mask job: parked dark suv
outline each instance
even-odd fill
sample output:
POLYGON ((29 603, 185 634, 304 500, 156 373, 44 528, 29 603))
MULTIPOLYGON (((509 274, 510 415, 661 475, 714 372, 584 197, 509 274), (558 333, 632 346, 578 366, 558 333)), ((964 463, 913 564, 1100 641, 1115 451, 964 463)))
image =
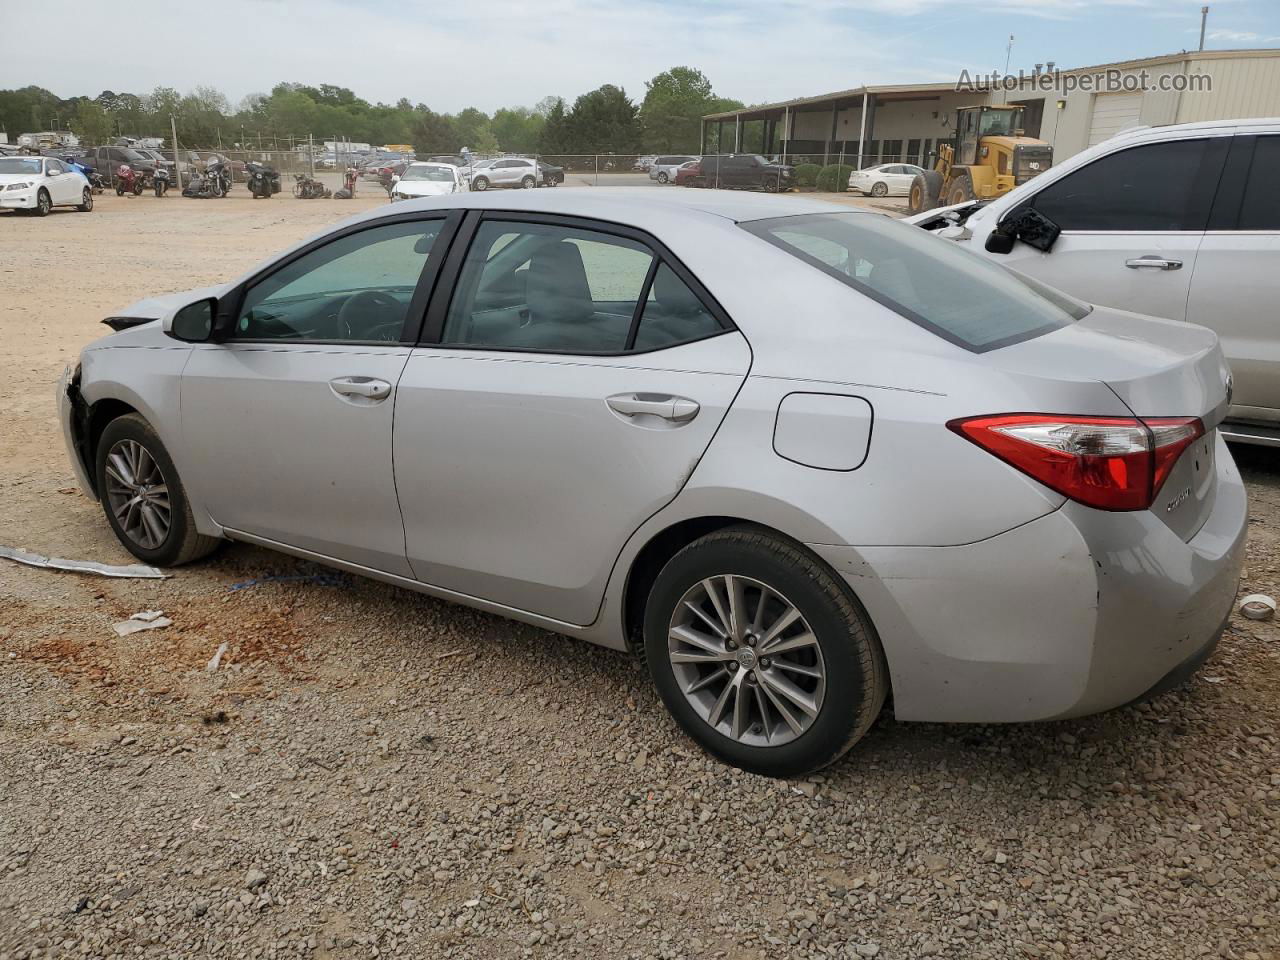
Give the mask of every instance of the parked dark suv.
POLYGON ((759 154, 705 156, 701 158, 701 179, 708 188, 762 189, 769 192, 782 192, 794 188, 794 168, 789 165, 774 163, 759 154))

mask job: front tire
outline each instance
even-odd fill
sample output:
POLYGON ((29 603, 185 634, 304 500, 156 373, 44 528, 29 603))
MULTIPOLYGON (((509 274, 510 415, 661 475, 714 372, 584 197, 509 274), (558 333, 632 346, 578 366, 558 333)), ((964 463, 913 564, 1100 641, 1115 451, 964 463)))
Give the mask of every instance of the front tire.
POLYGON ((161 566, 177 566, 210 554, 221 541, 197 532, 190 506, 175 466, 163 444, 148 422, 138 414, 130 414, 110 421, 98 441, 95 459, 97 487, 108 523, 122 544, 136 557, 145 562, 161 566))
POLYGON ((38 192, 36 206, 33 211, 35 216, 40 217, 44 217, 48 216, 52 208, 51 198, 47 190, 41 188, 38 192))
POLYGON ((946 206, 967 202, 975 197, 971 178, 968 174, 962 174, 955 179, 947 191, 946 206))
POLYGON ((938 206, 943 180, 942 175, 938 172, 931 169, 916 175, 909 190, 908 201, 908 209, 911 214, 917 214, 933 209, 938 206))
POLYGON ((657 178, 658 182, 662 184, 667 184, 669 180, 668 174, 664 171, 658 173, 657 178))
POLYGON ((889 687, 884 657, 870 620, 842 581, 801 545, 756 528, 741 525, 713 533, 685 547, 662 569, 647 599, 644 627, 646 661, 660 696, 681 727, 709 753, 727 763, 761 775, 792 778, 820 769, 842 756, 869 728, 881 709, 889 687))
POLYGON ((85 188, 82 193, 82 202, 77 206, 77 210, 81 212, 91 212, 94 204, 92 192, 90 188, 85 188))

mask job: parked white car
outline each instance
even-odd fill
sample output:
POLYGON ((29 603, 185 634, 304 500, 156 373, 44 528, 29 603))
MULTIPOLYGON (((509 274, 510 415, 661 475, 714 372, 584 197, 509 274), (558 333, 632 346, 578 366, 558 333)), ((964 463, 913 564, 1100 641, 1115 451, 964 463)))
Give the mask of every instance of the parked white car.
POLYGON ((886 163, 855 171, 850 174, 847 185, 849 190, 876 197, 908 195, 915 177, 924 172, 923 168, 912 164, 886 163))
POLYGON ((88 181, 81 173, 69 167, 59 159, 40 156, 0 157, 0 208, 33 213, 37 216, 46 216, 54 206, 74 206, 83 213, 93 209, 93 195, 88 181))
POLYGON ((493 187, 516 187, 532 189, 538 185, 539 173, 536 161, 531 159, 511 157, 491 161, 489 166, 482 169, 475 169, 472 174, 471 189, 482 192, 493 187))
POLYGON ((466 185, 457 166, 432 162, 415 162, 408 165, 403 174, 393 178, 394 185, 391 194, 391 201, 395 201, 423 197, 439 196, 466 191, 466 185))
POLYGON ((676 170, 683 164, 699 158, 693 156, 685 155, 664 155, 655 157, 649 167, 648 172, 649 178, 663 184, 674 181, 676 170))
POLYGON ((1129 130, 1074 156, 989 204, 971 202, 909 218, 1011 268, 1093 303, 1210 327, 1218 333, 1233 374, 1233 400, 1224 434, 1230 439, 1280 446, 1280 333, 1273 318, 1280 298, 1280 273, 1275 269, 1280 246, 1280 194, 1275 175, 1280 166, 1280 118, 1196 123, 1129 130))

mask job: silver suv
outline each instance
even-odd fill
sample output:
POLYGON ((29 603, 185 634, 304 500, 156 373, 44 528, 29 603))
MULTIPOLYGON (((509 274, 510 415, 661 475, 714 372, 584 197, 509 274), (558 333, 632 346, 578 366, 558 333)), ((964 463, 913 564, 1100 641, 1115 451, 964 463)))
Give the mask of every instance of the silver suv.
POLYGON ((492 162, 488 167, 474 171, 471 182, 471 189, 482 192, 493 187, 518 187, 526 189, 534 189, 538 183, 538 168, 535 160, 524 158, 504 158, 492 162))
POLYGON ((663 155, 654 158, 648 170, 649 178, 663 184, 674 181, 676 169, 686 162, 698 159, 697 157, 685 155, 663 155))

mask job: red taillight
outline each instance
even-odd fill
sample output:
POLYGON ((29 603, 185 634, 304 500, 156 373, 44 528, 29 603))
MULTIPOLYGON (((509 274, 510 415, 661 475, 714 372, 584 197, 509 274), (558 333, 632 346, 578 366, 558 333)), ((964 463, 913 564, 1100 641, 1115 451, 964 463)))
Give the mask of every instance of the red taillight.
POLYGON ((1066 497, 1096 508, 1113 511, 1147 510, 1183 451, 1205 432, 1198 418, 1128 418, 1061 416, 1040 414, 1008 414, 953 420, 947 427, 1066 497))

